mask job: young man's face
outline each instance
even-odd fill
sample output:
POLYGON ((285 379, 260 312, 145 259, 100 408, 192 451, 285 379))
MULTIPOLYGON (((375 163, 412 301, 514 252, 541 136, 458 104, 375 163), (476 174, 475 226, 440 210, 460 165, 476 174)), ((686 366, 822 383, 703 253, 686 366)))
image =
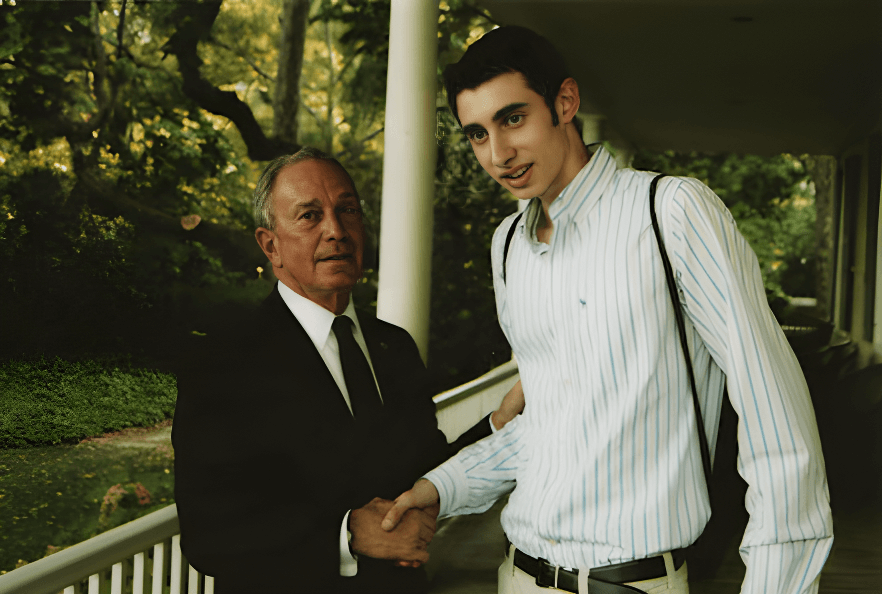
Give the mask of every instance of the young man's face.
POLYGON ((500 184, 519 199, 537 197, 553 200, 572 178, 567 172, 566 161, 571 157, 564 125, 553 126, 550 111, 542 96, 529 88, 521 73, 506 73, 495 77, 474 89, 461 91, 456 98, 458 114, 465 133, 481 166, 500 184))

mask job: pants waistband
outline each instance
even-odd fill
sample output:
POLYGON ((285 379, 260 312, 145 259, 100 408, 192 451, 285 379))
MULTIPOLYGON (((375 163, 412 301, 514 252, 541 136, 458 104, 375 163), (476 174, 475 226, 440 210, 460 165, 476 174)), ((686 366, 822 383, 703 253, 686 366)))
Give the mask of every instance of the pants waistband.
MULTIPOLYGON (((591 578, 614 584, 621 584, 659 578, 667 574, 663 555, 658 556, 611 565, 592 568, 587 572, 591 578)), ((514 565, 537 580, 537 585, 556 588, 573 592, 578 592, 578 570, 571 570, 553 565, 544 559, 536 559, 516 548, 514 554, 514 565)), ((684 549, 678 549, 671 552, 675 570, 683 565, 686 556, 684 549)))

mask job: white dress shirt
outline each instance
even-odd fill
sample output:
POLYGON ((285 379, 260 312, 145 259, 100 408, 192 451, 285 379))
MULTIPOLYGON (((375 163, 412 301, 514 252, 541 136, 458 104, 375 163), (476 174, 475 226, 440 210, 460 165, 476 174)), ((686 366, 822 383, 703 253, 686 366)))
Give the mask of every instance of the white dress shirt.
MULTIPOLYGON (((503 282, 501 265, 504 239, 515 215, 502 222, 492 241, 493 278, 500 323, 516 355, 527 405, 524 413, 495 434, 466 449, 426 476, 439 489, 442 516, 484 511, 503 494, 514 489, 500 520, 510 540, 526 553, 564 567, 589 568, 648 557, 692 544, 702 531, 710 515, 687 373, 648 207, 650 173, 617 168, 606 149, 600 149, 549 208, 554 230, 548 245, 535 238, 542 204, 533 198, 513 235, 503 282)), ((751 516, 740 549, 747 568, 743 591, 748 594, 816 592, 820 572, 832 544, 832 525, 823 459, 812 405, 799 364, 768 306, 756 258, 722 202, 708 187, 692 178, 664 178, 659 185, 657 207, 662 233, 678 284, 709 446, 714 454, 725 380, 738 418, 738 470, 749 484, 745 504, 751 516)))
MULTIPOLYGON (((278 286, 281 296, 292 313, 304 329, 317 349, 340 390, 351 413, 352 408, 342 369, 337 339, 332 330, 333 321, 337 316, 329 310, 298 294, 279 281, 278 286)), ((340 575, 350 577, 357 574, 357 558, 350 553, 347 535, 347 527, 350 512, 348 510, 343 519, 340 534, 340 575)), ((358 319, 354 309, 353 301, 350 297, 349 303, 343 314, 353 321, 353 335, 356 342, 364 353, 376 382, 376 376, 358 319)), ((382 400, 382 395, 378 384, 377 388, 382 400)))

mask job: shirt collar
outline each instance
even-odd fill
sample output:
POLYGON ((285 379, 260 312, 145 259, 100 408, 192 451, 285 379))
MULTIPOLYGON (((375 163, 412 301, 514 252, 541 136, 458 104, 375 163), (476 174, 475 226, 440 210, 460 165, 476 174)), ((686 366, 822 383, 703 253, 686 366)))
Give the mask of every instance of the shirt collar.
MULTIPOLYGON (((322 350, 325 346, 332 330, 332 325, 336 315, 332 312, 295 292, 284 284, 278 281, 279 293, 288 307, 315 345, 317 349, 322 350)), ((342 315, 348 316, 354 323, 354 336, 361 332, 359 322, 354 307, 353 300, 350 295, 350 300, 342 315)))
POLYGON ((550 205, 549 214, 555 226, 573 220, 577 220, 585 216, 597 202, 604 192, 615 174, 617 167, 614 159, 607 149, 601 145, 596 150, 588 162, 550 205))
MULTIPOLYGON (((615 174, 617 167, 614 159, 607 149, 598 143, 587 147, 592 156, 570 183, 566 186, 550 206, 550 216, 556 226, 569 221, 583 219, 603 194, 615 174)), ((543 251, 549 246, 536 240, 536 231, 542 207, 540 198, 532 198, 525 210, 525 216, 521 217, 518 226, 524 228, 527 237, 531 239, 535 249, 543 251)))

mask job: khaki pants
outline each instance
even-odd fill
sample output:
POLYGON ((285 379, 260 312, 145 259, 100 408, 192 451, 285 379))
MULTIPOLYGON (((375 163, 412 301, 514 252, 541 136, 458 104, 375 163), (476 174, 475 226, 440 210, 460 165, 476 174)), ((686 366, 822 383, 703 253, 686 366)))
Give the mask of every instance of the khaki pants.
MULTIPOLYGON (((498 594, 551 594, 562 590, 537 586, 535 582, 535 578, 514 566, 513 561, 514 545, 511 545, 507 557, 498 570, 498 594)), ((688 575, 686 561, 678 570, 674 570, 673 560, 670 553, 664 553, 668 575, 653 579, 625 584, 651 594, 661 593, 672 594, 688 594, 688 575)), ((584 592, 580 586, 580 593, 584 592)))

